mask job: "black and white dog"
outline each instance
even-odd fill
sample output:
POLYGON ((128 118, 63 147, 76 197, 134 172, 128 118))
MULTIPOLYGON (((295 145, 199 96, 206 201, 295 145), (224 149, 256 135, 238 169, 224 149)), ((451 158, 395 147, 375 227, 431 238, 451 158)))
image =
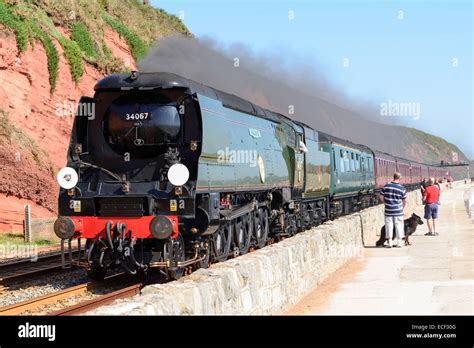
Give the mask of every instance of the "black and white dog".
MULTIPOLYGON (((416 231, 418 225, 422 225, 423 223, 421 217, 413 213, 411 217, 407 219, 404 220, 405 245, 412 245, 409 241, 409 237, 416 231)), ((377 248, 378 247, 383 246, 383 245, 387 239, 386 236, 385 230, 385 226, 384 225, 381 229, 381 233, 380 238, 376 243, 377 248)), ((396 234, 394 230, 392 236, 393 236, 392 240, 396 238, 396 234)))

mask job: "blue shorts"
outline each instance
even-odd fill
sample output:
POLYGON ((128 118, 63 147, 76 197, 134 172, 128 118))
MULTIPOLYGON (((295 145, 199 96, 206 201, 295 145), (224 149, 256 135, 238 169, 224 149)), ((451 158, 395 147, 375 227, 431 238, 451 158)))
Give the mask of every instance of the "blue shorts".
POLYGON ((427 219, 437 219, 438 217, 438 204, 436 203, 425 204, 425 209, 424 218, 427 219))

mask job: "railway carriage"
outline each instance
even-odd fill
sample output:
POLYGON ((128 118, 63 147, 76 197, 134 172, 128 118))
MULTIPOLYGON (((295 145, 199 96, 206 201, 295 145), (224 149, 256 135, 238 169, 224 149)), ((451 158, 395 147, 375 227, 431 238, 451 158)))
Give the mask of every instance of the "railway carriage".
POLYGON ((410 162, 407 160, 399 157, 395 157, 396 161, 396 165, 397 171, 401 173, 401 176, 400 183, 408 188, 411 188, 413 183, 412 182, 412 175, 411 170, 412 170, 410 162))
POLYGON ((374 192, 375 186, 373 153, 371 149, 363 145, 358 145, 342 139, 325 134, 320 132, 320 139, 323 150, 330 155, 332 172, 330 189, 331 209, 331 217, 334 217, 352 212, 369 206, 375 203, 374 192))
POLYGON ((444 168, 437 167, 433 166, 429 166, 428 169, 429 177, 431 177, 439 180, 440 181, 441 181, 449 176, 449 172, 444 168))
POLYGON ((374 151, 374 155, 375 161, 374 160, 375 170, 375 186, 376 190, 380 190, 387 183, 393 180, 393 173, 397 172, 396 158, 389 154, 382 152, 378 151, 374 151))
POLYGON ((317 131, 302 123, 298 123, 302 128, 303 131, 301 140, 306 149, 304 153, 304 184, 301 202, 301 228, 306 229, 312 226, 318 225, 328 219, 330 215, 330 208, 329 201, 331 178, 331 165, 330 154, 325 151, 320 139, 320 132, 317 131))
POLYGON ((429 166, 425 164, 421 164, 421 168, 422 180, 426 178, 426 179, 430 178, 429 171, 429 166))
POLYGON ((422 164, 419 163, 414 161, 410 161, 411 173, 412 179, 412 187, 414 188, 417 186, 422 182, 423 178, 422 168, 422 164))

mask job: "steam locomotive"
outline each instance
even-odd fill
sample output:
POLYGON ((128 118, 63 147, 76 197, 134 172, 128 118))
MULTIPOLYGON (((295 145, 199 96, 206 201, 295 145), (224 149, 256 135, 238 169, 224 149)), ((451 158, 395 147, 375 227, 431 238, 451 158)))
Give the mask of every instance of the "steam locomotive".
POLYGON ((83 97, 79 104, 94 110, 93 117, 85 117, 78 112, 75 118, 68 151, 68 167, 78 177, 71 187, 61 187, 59 197, 59 216, 53 229, 61 240, 86 239, 86 255, 88 274, 93 279, 103 279, 108 269, 119 267, 131 274, 145 272, 152 267, 161 268, 171 280, 180 278, 186 268, 208 267, 211 262, 220 262, 290 236, 330 219, 377 204, 376 192, 397 170, 402 172, 405 185, 413 188, 419 185, 423 177, 442 177, 447 174, 441 169, 395 157, 318 131, 285 116, 262 108, 248 101, 170 73, 133 73, 107 76, 96 84, 94 98, 83 97))

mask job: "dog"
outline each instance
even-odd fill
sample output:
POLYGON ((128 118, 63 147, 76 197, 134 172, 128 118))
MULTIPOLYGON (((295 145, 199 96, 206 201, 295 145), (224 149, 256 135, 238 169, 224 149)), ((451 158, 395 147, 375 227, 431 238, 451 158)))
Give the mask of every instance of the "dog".
MULTIPOLYGON (((411 245, 409 238, 416 230, 418 225, 423 225, 423 221, 422 221, 421 217, 413 213, 411 217, 407 219, 404 220, 405 246, 411 245)), ((383 246, 383 245, 387 239, 386 236, 385 230, 385 226, 384 225, 381 229, 381 233, 380 238, 376 243, 377 248, 378 247, 383 246)), ((392 240, 396 238, 396 234, 394 230, 393 232, 393 236, 392 240)))

